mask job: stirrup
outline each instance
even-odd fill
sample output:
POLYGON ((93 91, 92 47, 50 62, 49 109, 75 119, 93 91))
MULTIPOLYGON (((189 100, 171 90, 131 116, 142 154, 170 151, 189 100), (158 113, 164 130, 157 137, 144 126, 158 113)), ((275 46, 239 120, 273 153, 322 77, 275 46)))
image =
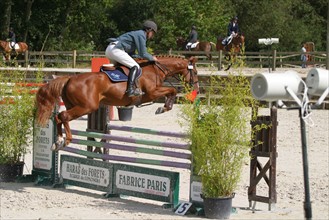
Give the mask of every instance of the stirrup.
POLYGON ((144 94, 139 88, 138 88, 134 89, 128 89, 126 92, 126 94, 129 96, 127 97, 140 96, 144 94))

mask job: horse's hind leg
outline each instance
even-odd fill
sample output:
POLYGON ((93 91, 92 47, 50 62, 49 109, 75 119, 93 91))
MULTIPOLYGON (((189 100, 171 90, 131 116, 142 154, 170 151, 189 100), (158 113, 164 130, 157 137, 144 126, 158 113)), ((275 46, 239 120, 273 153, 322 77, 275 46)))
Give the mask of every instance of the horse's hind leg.
MULTIPOLYGON (((71 130, 69 125, 69 121, 76 119, 91 112, 95 110, 97 110, 98 106, 93 108, 89 108, 85 107, 76 106, 66 111, 61 112, 58 116, 58 121, 59 119, 60 123, 64 125, 65 135, 65 142, 63 146, 62 147, 69 145, 72 139, 72 135, 71 130)), ((58 127, 57 126, 58 132, 61 130, 61 133, 58 134, 62 134, 61 125, 60 124, 60 128, 58 127)))
POLYGON ((64 141, 62 129, 62 124, 63 124, 61 120, 57 117, 59 116, 57 115, 56 114, 55 119, 57 131, 57 139, 53 145, 52 144, 51 150, 55 151, 59 151, 58 150, 64 147, 64 141))

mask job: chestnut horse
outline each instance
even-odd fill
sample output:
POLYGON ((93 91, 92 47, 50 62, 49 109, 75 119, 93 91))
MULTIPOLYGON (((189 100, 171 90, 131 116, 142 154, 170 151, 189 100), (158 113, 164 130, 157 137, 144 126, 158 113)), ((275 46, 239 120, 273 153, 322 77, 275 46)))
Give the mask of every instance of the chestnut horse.
POLYGON ((4 41, 0 40, 0 48, 4 53, 6 60, 10 60, 11 51, 12 52, 14 52, 16 56, 25 52, 28 50, 28 45, 26 43, 22 42, 18 42, 16 43, 14 48, 13 49, 10 45, 10 42, 6 41, 4 41))
POLYGON ((59 77, 40 87, 36 95, 36 105, 37 109, 36 116, 36 122, 41 126, 45 126, 51 116, 55 106, 59 101, 60 95, 67 109, 56 115, 55 120, 57 124, 57 140, 51 149, 58 150, 68 145, 72 139, 72 135, 68 122, 90 113, 98 109, 100 104, 104 105, 119 106, 141 105, 145 103, 153 101, 161 97, 166 97, 164 106, 158 108, 155 114, 163 113, 172 109, 176 97, 177 91, 175 87, 164 87, 163 83, 166 78, 171 77, 182 79, 187 83, 193 85, 195 90, 199 90, 197 71, 195 66, 196 58, 192 57, 187 60, 181 57, 167 56, 158 56, 158 62, 151 62, 146 60, 136 59, 142 69, 142 74, 138 81, 138 87, 145 93, 141 96, 135 97, 128 97, 125 93, 127 86, 127 82, 112 82, 105 73, 101 72, 89 73, 85 73, 76 75, 59 77), (65 129, 66 139, 64 141, 62 130, 62 123, 65 129))
MULTIPOLYGON (((210 52, 214 49, 215 49, 216 44, 212 42, 204 41, 200 41, 202 42, 198 42, 197 46, 195 48, 191 48, 191 51, 197 51, 210 52)), ((186 46, 188 42, 182 37, 177 37, 176 40, 177 48, 183 50, 187 50, 186 46)), ((212 59, 212 57, 211 53, 205 53, 206 57, 210 60, 212 59)))
MULTIPOLYGON (((226 57, 227 61, 231 61, 231 57, 235 57, 235 55, 240 53, 243 47, 244 47, 245 39, 244 35, 238 35, 234 37, 233 38, 230 43, 226 46, 222 44, 222 42, 224 38, 220 37, 217 38, 216 50, 218 51, 222 50, 228 53, 225 53, 225 59, 226 57)), ((227 70, 231 67, 232 63, 233 62, 230 62, 228 66, 225 70, 227 70)))

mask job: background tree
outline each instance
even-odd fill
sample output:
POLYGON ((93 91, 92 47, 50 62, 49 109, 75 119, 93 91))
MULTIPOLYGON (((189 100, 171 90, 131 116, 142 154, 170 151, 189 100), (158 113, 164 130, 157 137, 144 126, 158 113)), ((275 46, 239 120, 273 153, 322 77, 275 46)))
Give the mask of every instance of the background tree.
POLYGON ((196 25, 198 29, 199 40, 216 42, 217 37, 226 35, 228 23, 233 16, 238 16, 240 29, 246 37, 246 51, 258 51, 265 47, 258 44, 258 38, 275 37, 280 38, 280 44, 274 45, 278 50, 287 51, 294 51, 299 50, 301 42, 310 41, 315 43, 317 50, 325 51, 327 34, 326 27, 328 5, 327 0, 277 0, 273 1, 263 0, 224 0, 220 1, 200 0, 192 2, 185 0, 178 1, 174 0, 100 0, 96 1, 82 0, 0 0, 0 7, 3 11, 0 15, 0 36, 2 40, 7 38, 9 26, 13 26, 17 37, 17 41, 26 41, 29 45, 31 50, 89 50, 105 50, 107 44, 106 39, 110 37, 116 37, 125 32, 141 28, 142 22, 147 19, 152 19, 158 24, 159 30, 154 39, 147 44, 158 52, 167 52, 170 48, 176 49, 176 37, 180 36, 187 37, 192 25, 196 25))

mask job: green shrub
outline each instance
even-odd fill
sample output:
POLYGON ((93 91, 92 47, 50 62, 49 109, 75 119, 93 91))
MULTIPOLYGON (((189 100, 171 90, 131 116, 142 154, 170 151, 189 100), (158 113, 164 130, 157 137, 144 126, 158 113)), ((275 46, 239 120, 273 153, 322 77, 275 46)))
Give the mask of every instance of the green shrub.
POLYGON ((31 88, 20 86, 20 83, 26 83, 25 73, 21 72, 17 72, 9 74, 4 71, 0 72, 0 113, 0 164, 4 164, 15 163, 22 160, 22 156, 27 153, 29 144, 32 144, 34 104, 35 96, 30 92, 31 88))

